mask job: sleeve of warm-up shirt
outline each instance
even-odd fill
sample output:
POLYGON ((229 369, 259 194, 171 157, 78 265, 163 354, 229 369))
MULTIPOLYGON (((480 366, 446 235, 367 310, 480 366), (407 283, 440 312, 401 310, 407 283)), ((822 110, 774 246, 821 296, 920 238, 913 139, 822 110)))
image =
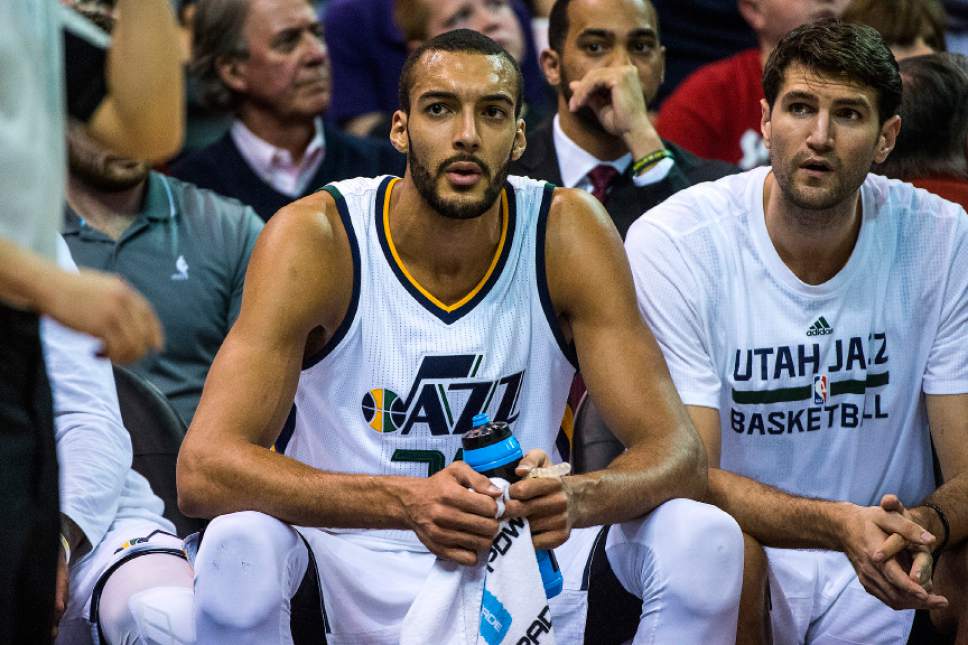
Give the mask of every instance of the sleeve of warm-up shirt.
POLYGON ((948 265, 944 274, 945 283, 939 324, 929 356, 922 385, 925 394, 938 395, 968 393, 968 216, 961 207, 949 202, 944 202, 944 208, 952 213, 953 231, 949 238, 951 242, 948 265))
POLYGON ((629 230, 625 244, 634 280, 639 307, 660 346, 678 392, 684 404, 716 408, 720 406, 721 380, 709 351, 704 314, 701 304, 705 295, 677 246, 666 231, 648 220, 648 214, 638 220, 629 230))
MULTIPOLYGON (((121 419, 111 364, 108 360, 95 357, 100 343, 93 337, 71 330, 48 318, 42 318, 41 337, 52 391, 57 455, 60 472, 60 510, 77 524, 92 545, 98 544, 115 518, 124 481, 132 463, 132 444, 121 419)), ((58 263, 65 269, 77 271, 65 242, 58 236, 58 263)))

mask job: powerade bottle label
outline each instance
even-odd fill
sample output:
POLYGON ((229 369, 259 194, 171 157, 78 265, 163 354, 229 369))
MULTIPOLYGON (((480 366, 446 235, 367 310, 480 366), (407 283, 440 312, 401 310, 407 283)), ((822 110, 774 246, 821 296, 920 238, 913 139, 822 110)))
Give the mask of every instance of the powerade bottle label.
MULTIPOLYGON (((513 484, 521 479, 515 472, 515 469, 523 456, 523 452, 519 443, 512 433, 507 423, 501 422, 490 422, 486 414, 477 414, 472 421, 473 428, 462 436, 463 460, 476 471, 488 477, 499 477, 513 484)), ((553 551, 547 550, 535 550, 539 569, 546 594, 549 599, 559 594, 563 587, 563 578, 553 551)))

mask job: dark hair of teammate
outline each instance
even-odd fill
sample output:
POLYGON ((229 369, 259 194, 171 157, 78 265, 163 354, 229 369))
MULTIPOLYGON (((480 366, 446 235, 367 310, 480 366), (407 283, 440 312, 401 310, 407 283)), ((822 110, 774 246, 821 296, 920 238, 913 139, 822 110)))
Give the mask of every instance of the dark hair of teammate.
POLYGON ((457 29, 439 35, 421 45, 408 55, 402 70, 399 83, 399 97, 400 109, 408 115, 410 110, 410 93, 414 80, 414 68, 427 51, 440 51, 460 53, 474 53, 487 56, 502 56, 514 70, 516 79, 514 117, 520 117, 523 104, 523 77, 519 64, 505 49, 491 39, 478 32, 467 29, 457 29))
POLYGON ((766 100, 772 108, 782 86, 787 68, 793 65, 800 65, 821 75, 831 76, 872 88, 877 92, 878 121, 882 124, 897 113, 901 102, 902 86, 898 66, 892 53, 876 30, 867 26, 830 19, 803 25, 791 31, 782 38, 770 55, 764 68, 762 83, 766 100))
POLYGON ((876 171, 889 176, 907 180, 940 175, 968 178, 968 160, 966 156, 968 145, 968 58, 950 54, 934 54, 903 59, 899 64, 904 84, 904 94, 901 108, 902 126, 895 148, 885 162, 876 167, 876 171))

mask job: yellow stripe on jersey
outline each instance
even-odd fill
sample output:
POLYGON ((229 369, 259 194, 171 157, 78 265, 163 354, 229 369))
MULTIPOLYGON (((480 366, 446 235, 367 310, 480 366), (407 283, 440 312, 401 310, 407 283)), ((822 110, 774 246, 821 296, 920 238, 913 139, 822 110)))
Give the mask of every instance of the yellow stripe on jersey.
POLYGON ((449 305, 442 302, 421 285, 411 274, 397 252, 391 234, 389 222, 389 209, 391 191, 400 178, 393 178, 387 186, 383 208, 383 225, 388 247, 395 262, 410 284, 433 304, 449 314, 473 299, 487 283, 499 261, 507 241, 507 235, 509 224, 509 210, 506 190, 502 188, 501 195, 502 229, 498 245, 493 258, 485 274, 475 287, 466 295, 454 303, 449 305))

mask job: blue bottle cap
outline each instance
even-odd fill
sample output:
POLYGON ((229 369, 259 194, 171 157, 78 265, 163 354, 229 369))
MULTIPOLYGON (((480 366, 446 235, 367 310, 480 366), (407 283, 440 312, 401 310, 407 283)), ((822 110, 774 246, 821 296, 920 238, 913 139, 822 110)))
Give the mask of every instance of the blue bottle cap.
POLYGON ((480 427, 489 424, 490 420, 487 414, 482 412, 475 415, 472 419, 472 428, 480 427))

